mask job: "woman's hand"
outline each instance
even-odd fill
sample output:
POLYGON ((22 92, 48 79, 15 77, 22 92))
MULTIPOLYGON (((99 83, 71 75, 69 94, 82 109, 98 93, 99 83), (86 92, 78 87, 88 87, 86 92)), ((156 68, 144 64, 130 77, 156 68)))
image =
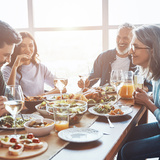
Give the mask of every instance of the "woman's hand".
MULTIPOLYGON (((81 78, 78 82, 78 87, 80 88, 84 88, 84 83, 82 79, 81 78)), ((88 87, 90 84, 90 82, 88 78, 85 80, 85 87, 88 87)))
POLYGON ((135 103, 139 104, 146 105, 147 103, 150 99, 146 92, 142 89, 138 88, 137 88, 133 95, 134 97, 135 103))
POLYGON ((4 102, 8 100, 7 99, 5 96, 0 96, 0 116, 5 115, 3 114, 7 113, 6 109, 5 108, 4 102))
POLYGON ((20 66, 26 62, 28 60, 30 60, 30 56, 29 56, 26 54, 20 54, 22 55, 18 55, 14 63, 14 67, 18 68, 20 66))

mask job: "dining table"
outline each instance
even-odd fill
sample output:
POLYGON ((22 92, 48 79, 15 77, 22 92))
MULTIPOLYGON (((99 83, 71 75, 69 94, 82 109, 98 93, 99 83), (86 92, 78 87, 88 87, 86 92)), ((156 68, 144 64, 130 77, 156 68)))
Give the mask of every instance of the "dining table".
MULTIPOLYGON (((48 146, 47 150, 35 156, 34 155, 30 157, 25 158, 16 158, 18 159, 37 160, 41 159, 50 160, 80 160, 84 159, 91 160, 113 160, 117 153, 124 143, 129 134, 131 133, 133 128, 137 125, 143 123, 147 123, 147 112, 146 107, 141 105, 135 104, 133 99, 118 99, 117 103, 132 109, 132 112, 123 116, 116 116, 110 117, 110 120, 115 127, 111 128, 106 117, 104 116, 98 116, 91 113, 87 111, 83 116, 79 123, 70 126, 70 128, 89 128, 97 130, 102 133, 102 137, 94 141, 81 143, 69 142, 59 138, 58 133, 53 130, 50 134, 42 137, 39 137, 41 141, 47 142, 48 146)), ((13 130, 6 130, 0 129, 0 136, 9 135, 13 134, 13 130)), ((27 132, 23 129, 21 130, 17 130, 17 134, 24 134, 27 132)), ((24 113, 31 113, 31 111, 24 110, 24 113)), ((6 159, 0 155, 0 159, 6 159)), ((40 114, 37 112, 33 112, 33 114, 40 114)))

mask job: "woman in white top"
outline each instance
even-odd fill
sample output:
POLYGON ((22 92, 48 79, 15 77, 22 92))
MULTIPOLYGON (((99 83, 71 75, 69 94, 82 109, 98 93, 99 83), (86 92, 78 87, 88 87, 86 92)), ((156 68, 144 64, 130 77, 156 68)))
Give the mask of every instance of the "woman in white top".
POLYGON ((47 69, 47 67, 40 63, 38 63, 38 59, 37 46, 35 41, 31 34, 27 32, 19 32, 22 37, 22 41, 19 45, 15 46, 14 52, 13 53, 11 57, 11 62, 6 66, 2 70, 4 78, 8 85, 13 85, 17 84, 21 85, 23 91, 26 96, 35 96, 39 95, 48 94, 44 92, 44 85, 45 83, 54 88, 53 89, 53 90, 49 92, 48 93, 59 93, 59 91, 54 85, 54 80, 55 76, 47 69))

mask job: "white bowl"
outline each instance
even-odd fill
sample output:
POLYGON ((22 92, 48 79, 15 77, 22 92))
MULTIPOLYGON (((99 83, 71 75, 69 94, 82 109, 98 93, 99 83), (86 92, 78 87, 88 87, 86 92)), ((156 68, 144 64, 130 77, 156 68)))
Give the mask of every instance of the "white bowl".
MULTIPOLYGON (((29 128, 29 123, 32 121, 28 121, 25 123, 24 124, 25 129, 27 133, 33 133, 34 136, 44 136, 50 134, 51 130, 52 131, 54 127, 54 120, 45 118, 44 117, 43 121, 48 123, 52 123, 52 124, 45 127, 38 128, 30 127, 29 128)), ((34 121, 38 122, 41 122, 42 119, 37 119, 34 121)))
POLYGON ((46 110, 44 105, 43 107, 45 108, 40 108, 42 107, 41 104, 39 104, 35 106, 36 110, 44 117, 47 118, 54 119, 53 115, 50 115, 46 110))

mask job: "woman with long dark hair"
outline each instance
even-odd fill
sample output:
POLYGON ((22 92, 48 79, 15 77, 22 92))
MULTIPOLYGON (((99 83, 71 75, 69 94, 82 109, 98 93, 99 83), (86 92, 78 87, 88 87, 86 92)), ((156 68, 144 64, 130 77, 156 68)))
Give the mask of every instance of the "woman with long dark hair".
POLYGON ((4 78, 8 85, 13 85, 18 84, 22 86, 23 91, 26 96, 32 96, 43 95, 44 93, 44 85, 45 83, 52 87, 53 89, 51 93, 59 93, 59 91, 54 85, 54 80, 55 76, 48 70, 46 66, 40 63, 39 62, 38 57, 37 46, 35 41, 31 34, 27 32, 19 32, 22 37, 22 42, 18 45, 16 45, 13 53, 11 57, 11 61, 8 65, 4 67, 2 73, 3 71, 4 78))

